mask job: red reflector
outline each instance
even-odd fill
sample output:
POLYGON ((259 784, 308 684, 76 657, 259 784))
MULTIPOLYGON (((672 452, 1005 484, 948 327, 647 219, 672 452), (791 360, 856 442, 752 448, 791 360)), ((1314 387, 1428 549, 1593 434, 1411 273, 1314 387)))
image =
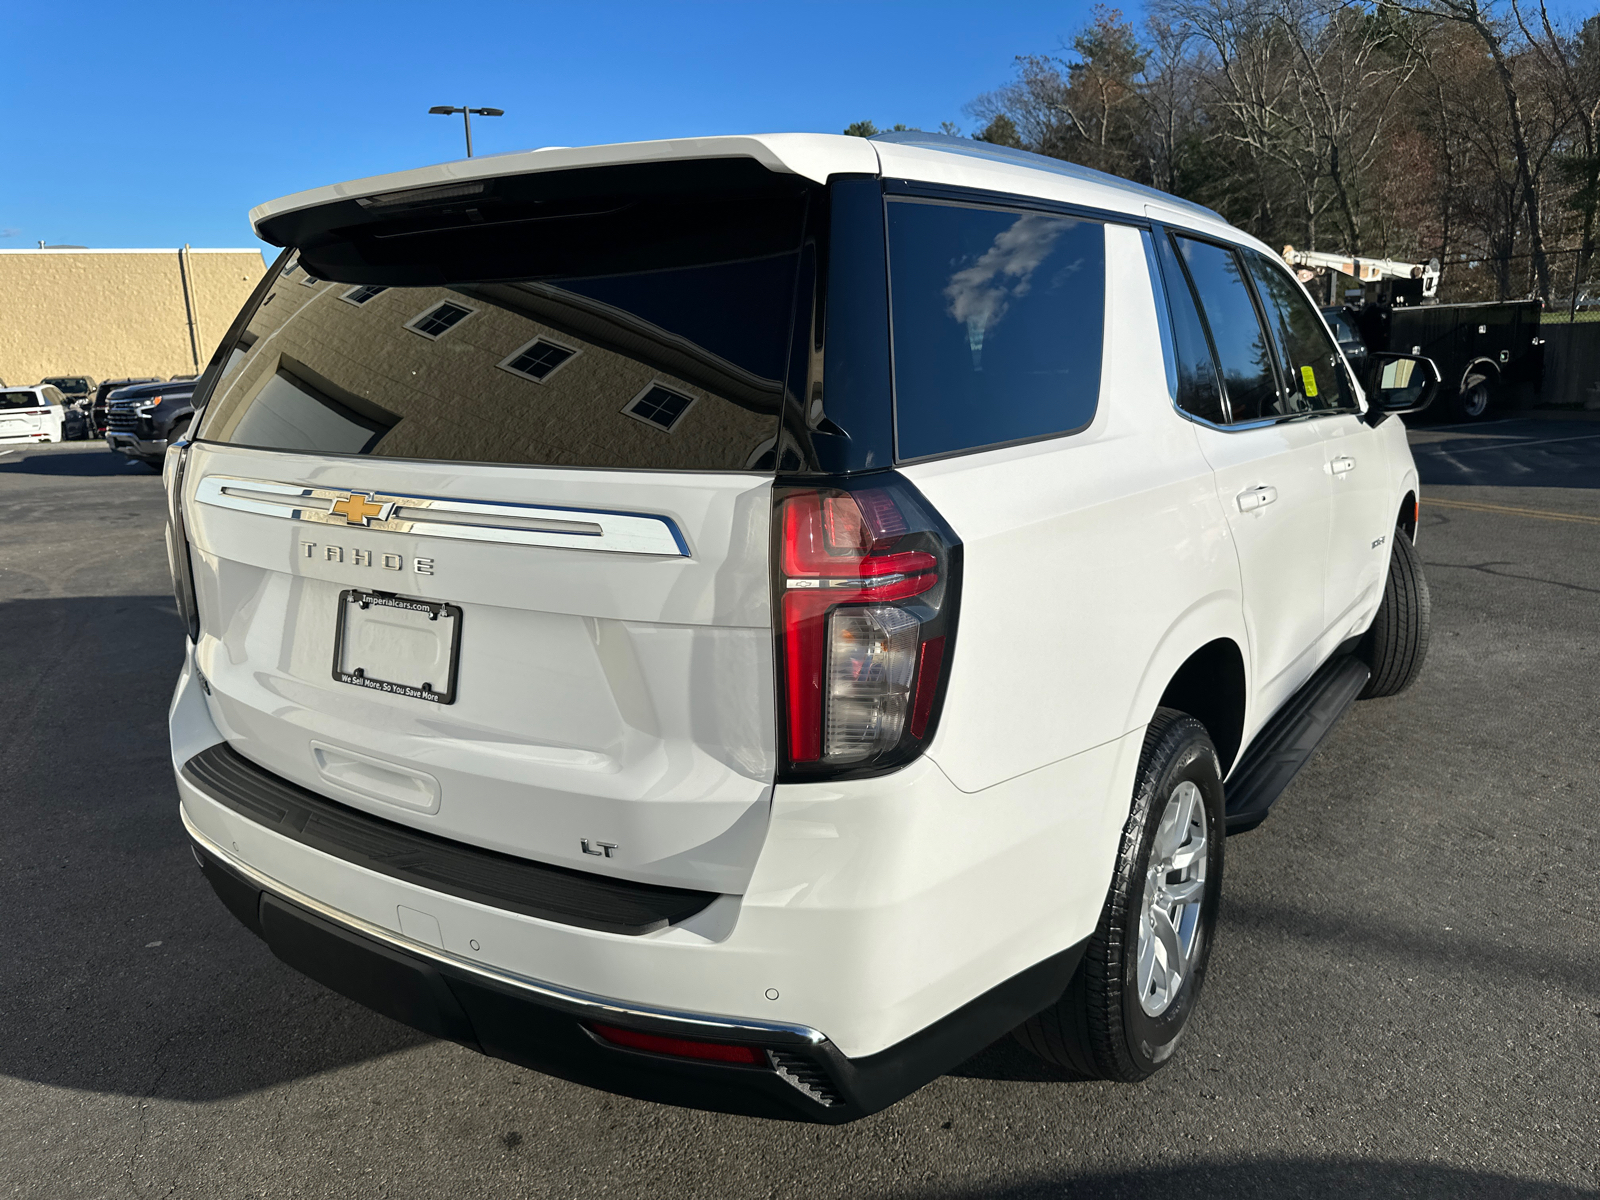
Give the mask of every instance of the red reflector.
POLYGON ((600 1024, 594 1024, 589 1027, 606 1041, 629 1048, 678 1057, 755 1065, 766 1065, 765 1057, 757 1047, 695 1041, 646 1033, 600 1024))
POLYGON ((946 637, 940 636, 923 642, 920 649, 915 696, 912 711, 910 727, 911 734, 918 739, 923 738, 930 717, 939 679, 946 637))

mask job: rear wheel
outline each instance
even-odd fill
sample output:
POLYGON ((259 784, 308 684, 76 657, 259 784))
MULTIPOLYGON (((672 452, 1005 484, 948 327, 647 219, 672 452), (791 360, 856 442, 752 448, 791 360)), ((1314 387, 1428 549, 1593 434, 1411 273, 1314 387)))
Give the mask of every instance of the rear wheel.
POLYGON ((1362 699, 1391 696, 1408 689, 1419 673, 1428 652, 1431 618, 1431 597, 1418 555, 1405 531, 1397 528, 1393 534, 1394 543, 1384 594, 1373 623, 1359 644, 1355 654, 1367 663, 1372 674, 1360 695, 1362 699))
POLYGON ((1223 793, 1220 764, 1203 724, 1172 709, 1160 709, 1146 733, 1130 816, 1124 828, 1114 876, 1098 927, 1068 988, 1056 1003, 1022 1025, 1014 1036, 1035 1054, 1082 1077, 1137 1082, 1156 1072, 1173 1055, 1197 1003, 1211 947, 1220 896, 1223 861, 1223 793))
POLYGON ((1463 382, 1454 403, 1455 416, 1461 421, 1472 421, 1482 419, 1489 414, 1494 398, 1494 382, 1486 373, 1473 372, 1463 382))

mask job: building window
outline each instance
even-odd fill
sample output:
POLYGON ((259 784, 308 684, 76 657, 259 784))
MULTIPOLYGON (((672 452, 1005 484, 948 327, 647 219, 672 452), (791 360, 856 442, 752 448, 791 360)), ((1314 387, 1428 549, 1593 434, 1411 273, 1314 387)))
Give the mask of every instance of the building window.
POLYGON ((468 317, 474 310, 449 302, 443 302, 422 313, 406 325, 408 329, 430 339, 436 339, 468 317))
POLYGON ((622 408, 624 413, 665 431, 670 432, 694 403, 694 398, 670 390, 659 384, 653 383, 622 408))
POLYGON ((301 280, 301 286, 316 287, 323 281, 308 274, 301 280))
POLYGON ((360 306, 388 289, 384 286, 372 285, 363 285, 351 289, 341 295, 341 299, 354 305, 360 306))
POLYGON ((497 365, 514 374, 536 381, 542 382, 576 355, 576 351, 539 337, 525 345, 497 365))

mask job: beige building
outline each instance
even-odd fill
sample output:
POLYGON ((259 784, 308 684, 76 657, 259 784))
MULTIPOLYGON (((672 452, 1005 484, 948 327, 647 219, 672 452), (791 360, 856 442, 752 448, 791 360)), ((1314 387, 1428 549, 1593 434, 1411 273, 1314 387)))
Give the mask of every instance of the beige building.
POLYGON ((28 385, 48 376, 85 375, 98 379, 199 373, 264 272, 263 256, 256 249, 214 250, 184 248, 168 250, 100 250, 66 249, 0 250, 0 378, 12 385, 28 385))

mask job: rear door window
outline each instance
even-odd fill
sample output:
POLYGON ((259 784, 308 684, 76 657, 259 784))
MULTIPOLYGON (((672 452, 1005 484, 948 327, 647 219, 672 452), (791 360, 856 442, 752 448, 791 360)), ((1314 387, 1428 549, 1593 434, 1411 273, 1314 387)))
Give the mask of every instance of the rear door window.
POLYGON ((770 470, 783 402, 808 194, 804 184, 784 182, 750 195, 602 196, 563 201, 564 211, 490 223, 476 213, 413 217, 317 250, 322 256, 280 276, 226 356, 199 431, 200 439, 277 450, 396 458, 625 469, 770 470), (298 287, 306 273, 342 286, 298 287))
POLYGON ((1246 422, 1283 415, 1271 349, 1256 309, 1241 261, 1234 249, 1180 235, 1174 239, 1201 306, 1222 375, 1231 422, 1246 422))
POLYGON ((1092 422, 1099 395, 1105 307, 1105 237, 1102 223, 1058 214, 894 198, 887 207, 897 458, 914 459, 1074 432, 1092 422))

